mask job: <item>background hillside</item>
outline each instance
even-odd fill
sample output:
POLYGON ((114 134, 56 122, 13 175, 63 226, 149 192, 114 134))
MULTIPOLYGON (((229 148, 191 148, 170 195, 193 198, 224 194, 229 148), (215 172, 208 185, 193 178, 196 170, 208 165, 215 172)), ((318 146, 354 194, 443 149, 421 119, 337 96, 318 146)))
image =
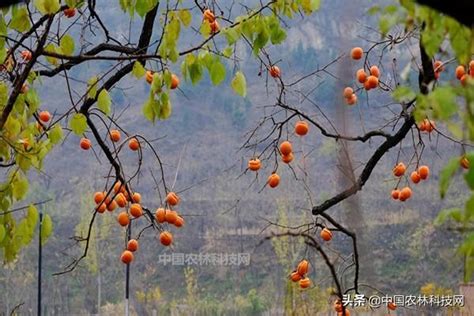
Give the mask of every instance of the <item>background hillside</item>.
MULTIPOLYGON (((275 314, 290 306, 317 306, 322 311, 326 310, 330 277, 321 260, 299 240, 285 239, 262 242, 275 228, 268 228, 269 221, 293 225, 311 221, 310 207, 341 190, 340 143, 322 138, 314 129, 305 139, 294 139, 295 152, 299 155, 293 168, 306 171, 312 202, 301 180, 295 182, 291 169, 279 167, 282 182, 276 190, 263 189, 271 167, 258 174, 244 173, 247 161, 254 153, 240 148, 246 142, 246 134, 258 125, 268 106, 275 102, 275 83, 259 75, 260 65, 250 59, 251 52, 242 47, 241 64, 247 75, 248 96, 244 99, 234 95, 228 83, 213 89, 208 79, 195 86, 184 82, 174 97, 173 114, 169 120, 152 124, 144 120, 141 108, 150 88, 145 81, 128 78, 112 91, 115 117, 121 126, 155 140, 165 171, 167 183, 174 183, 173 190, 180 192, 183 200, 179 209, 186 220, 186 226, 175 233, 177 239, 172 250, 161 247, 152 233, 141 235, 139 258, 132 267, 132 306, 139 315, 148 315, 155 308, 160 316, 171 313, 243 315, 275 314), (163 265, 159 256, 172 253, 250 254, 251 264, 238 266, 163 265), (288 284, 287 275, 302 257, 307 257, 314 267, 316 288, 304 293, 288 284)), ((389 194, 394 185, 390 172, 397 159, 396 154, 389 154, 380 162, 364 189, 349 203, 342 203, 328 211, 344 223, 357 221, 356 232, 361 235, 362 283, 376 284, 380 290, 393 294, 418 294, 423 286, 432 282, 443 291, 455 291, 463 273, 462 258, 457 257, 455 250, 461 236, 432 224, 441 209, 455 205, 468 192, 460 180, 454 184, 447 199, 440 201, 437 174, 455 148, 443 138, 434 137, 426 146, 432 153, 424 157, 434 174, 427 183, 417 188, 416 197, 403 204, 391 201, 389 194), (358 204, 358 210, 352 210, 353 203, 358 204)), ((31 202, 53 199, 42 207, 42 211, 51 214, 55 227, 54 234, 44 248, 44 303, 48 315, 97 314, 99 306, 104 313, 121 313, 125 271, 118 259, 123 245, 124 231, 116 226, 115 213, 102 216, 88 258, 68 275, 52 276, 82 252, 82 246, 70 238, 84 233, 93 209, 92 192, 102 189, 109 171, 104 157, 77 150, 79 139, 71 133, 49 158, 42 173, 34 175, 35 183, 29 198, 31 202)), ((296 19, 290 24, 286 43, 273 49, 272 54, 282 59, 279 65, 286 77, 295 79, 329 63, 354 44, 380 38, 370 29, 378 23, 375 18, 360 19, 371 5, 365 1, 355 1, 347 8, 347 0, 324 1, 321 10, 310 18, 296 19)), ((376 94, 361 102, 359 107, 342 110, 341 83, 331 76, 323 75, 304 82, 301 91, 320 85, 310 97, 336 124, 341 110, 346 121, 343 129, 352 134, 362 134, 365 129, 385 125, 391 100, 376 94)), ((23 302, 22 310, 34 314, 36 301, 37 243, 32 243, 11 269, 0 269, 0 314, 4 313, 23 302)), ((143 195, 144 205, 153 210, 160 206, 155 183, 148 170, 159 176, 160 171, 156 162, 149 158, 142 168, 145 173, 133 187, 143 195)), ((68 99, 64 82, 44 78, 42 99, 48 101, 41 107, 60 115, 68 99)), ((99 8, 119 35, 128 32, 129 25, 120 24, 122 13, 117 9, 109 10, 100 2, 99 8)), ((74 74, 74 87, 82 91, 89 76, 89 67, 108 69, 106 62, 78 67, 74 74)), ((353 144, 350 153, 356 167, 370 157, 366 144, 353 144)), ((355 73, 355 66, 342 63, 329 67, 331 74, 355 73)), ((330 244, 336 251, 350 250, 350 241, 336 236, 330 244)), ((288 98, 303 109, 318 116, 313 106, 293 95, 288 98)), ((400 72, 409 62, 410 55, 396 61, 400 72)), ((122 162, 133 169, 134 157, 131 152, 122 162)), ((181 44, 184 48, 194 40, 184 38, 181 44)), ((374 139, 369 147, 374 150, 380 142, 374 139)), ((386 77, 390 80, 390 64, 386 66, 386 77)), ((365 288, 367 295, 374 290, 365 288)))

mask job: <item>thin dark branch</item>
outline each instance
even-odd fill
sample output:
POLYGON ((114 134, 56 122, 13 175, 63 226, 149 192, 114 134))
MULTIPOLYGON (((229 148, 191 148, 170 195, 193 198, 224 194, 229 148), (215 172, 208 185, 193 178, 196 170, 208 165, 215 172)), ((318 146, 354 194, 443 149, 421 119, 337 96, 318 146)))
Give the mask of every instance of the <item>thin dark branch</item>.
POLYGON ((19 77, 15 79, 14 88, 10 95, 6 105, 2 113, 0 120, 0 130, 3 130, 3 127, 8 118, 19 95, 22 89, 23 85, 27 79, 30 72, 44 48, 49 32, 51 26, 55 16, 50 16, 46 27, 39 41, 36 50, 32 53, 32 58, 26 65, 23 71, 19 77))
POLYGON ((283 233, 275 233, 265 239, 270 239, 276 237, 282 237, 286 236, 297 237, 302 237, 306 239, 305 243, 310 246, 316 249, 320 254, 323 258, 324 261, 328 267, 331 273, 332 278, 336 286, 337 291, 337 295, 341 300, 343 291, 342 287, 338 279, 336 270, 333 263, 331 261, 328 256, 317 241, 316 242, 315 238, 307 233, 295 232, 288 231, 283 233))
POLYGON ((326 213, 321 213, 321 216, 325 218, 327 220, 340 231, 345 234, 349 236, 352 239, 354 252, 354 262, 355 266, 354 283, 354 289, 356 293, 357 294, 358 294, 359 282, 359 274, 360 270, 359 261, 359 256, 357 244, 357 238, 355 233, 347 229, 326 213))
POLYGON ((337 204, 358 192, 365 184, 371 175, 373 170, 382 157, 392 148, 402 141, 415 123, 415 119, 411 116, 406 119, 404 123, 397 133, 390 137, 378 147, 369 160, 354 185, 331 198, 316 206, 312 210, 313 215, 319 215, 331 207, 337 204))
POLYGON ((19 211, 27 209, 32 205, 37 206, 48 203, 48 202, 52 201, 52 199, 48 199, 43 201, 31 204, 27 206, 24 206, 16 208, 6 211, 2 213, 0 213, 0 216, 19 211))

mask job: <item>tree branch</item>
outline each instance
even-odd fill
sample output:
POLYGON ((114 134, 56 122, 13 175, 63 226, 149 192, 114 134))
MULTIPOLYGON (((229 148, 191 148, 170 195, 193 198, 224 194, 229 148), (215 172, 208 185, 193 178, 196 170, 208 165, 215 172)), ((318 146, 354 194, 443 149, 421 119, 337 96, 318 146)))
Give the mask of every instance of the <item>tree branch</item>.
POLYGON ((44 46, 48 37, 50 28, 54 19, 54 16, 50 16, 46 27, 43 34, 40 39, 35 51, 32 55, 32 59, 26 64, 25 68, 19 77, 16 78, 14 85, 14 89, 10 95, 6 105, 2 113, 0 120, 0 130, 3 130, 4 125, 8 118, 11 112, 19 94, 20 94, 23 85, 27 79, 30 72, 44 48, 44 46))
MULTIPOLYGON (((91 60, 96 55, 101 52, 106 51, 112 51, 127 54, 131 54, 135 53, 137 49, 132 47, 128 47, 122 46, 106 43, 102 43, 82 55, 76 56, 67 56, 60 54, 49 52, 43 52, 42 55, 64 59, 69 61, 51 70, 41 70, 37 72, 41 76, 52 77, 64 70, 68 70, 77 65, 88 60, 91 60)), ((114 60, 117 60, 117 57, 114 57, 114 60)))
POLYGON ((337 276, 336 270, 333 264, 328 256, 321 246, 311 234, 305 233, 287 231, 282 233, 273 233, 271 236, 264 238, 268 240, 272 238, 288 236, 293 237, 302 237, 306 239, 305 243, 310 246, 314 248, 319 252, 330 271, 333 280, 336 286, 337 292, 337 296, 342 300, 343 294, 342 287, 337 276))
POLYGON ((312 208, 313 215, 319 215, 331 207, 337 204, 361 190, 370 176, 373 170, 383 155, 402 141, 415 123, 414 117, 409 116, 397 133, 390 137, 378 147, 367 163, 356 182, 353 186, 318 205, 312 208))
MULTIPOLYGON (((114 158, 110 150, 100 135, 95 125, 91 119, 88 111, 92 105, 96 102, 97 97, 101 90, 110 88, 119 81, 133 69, 133 62, 120 69, 114 76, 113 76, 107 80, 99 90, 95 98, 90 98, 86 99, 81 107, 80 112, 86 116, 88 125, 101 148, 114 169, 116 178, 123 183, 125 182, 121 174, 121 168, 118 162, 114 158)), ((153 30, 153 26, 159 3, 152 10, 147 13, 142 29, 142 30, 137 51, 142 51, 147 49, 149 45, 153 30)), ((88 236, 84 239, 86 243, 84 250, 81 256, 70 263, 65 270, 52 274, 55 275, 59 275, 71 272, 75 269, 82 259, 84 259, 87 255, 90 242, 92 228, 97 212, 94 212, 89 225, 88 236)))
MULTIPOLYGON (((405 116, 408 116, 402 126, 396 134, 388 138, 374 153, 367 163, 355 184, 348 189, 325 201, 319 205, 313 207, 312 211, 313 215, 318 215, 349 197, 357 193, 364 185, 369 178, 378 161, 382 158, 384 154, 403 140, 415 123, 414 117, 405 110, 405 116)), ((435 78, 434 70, 432 62, 427 53, 420 38, 419 45, 422 67, 419 72, 419 89, 421 93, 428 94, 430 91, 435 78)))

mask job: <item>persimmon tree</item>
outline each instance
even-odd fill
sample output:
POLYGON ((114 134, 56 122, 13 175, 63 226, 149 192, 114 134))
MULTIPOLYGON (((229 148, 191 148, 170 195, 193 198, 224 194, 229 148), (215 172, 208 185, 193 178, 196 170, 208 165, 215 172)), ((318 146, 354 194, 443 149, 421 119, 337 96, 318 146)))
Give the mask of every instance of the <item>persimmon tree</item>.
MULTIPOLYGON (((265 108, 266 113, 243 147, 252 153, 248 168, 264 175, 264 184, 278 190, 280 179, 278 169, 288 166, 307 189, 314 221, 276 234, 303 237, 327 265, 336 289, 334 293, 340 300, 344 294, 360 293, 359 268, 356 233, 335 219, 329 210, 363 189, 381 158, 404 142, 412 146, 410 158, 401 162, 398 154, 394 156, 394 170, 387 171, 393 179, 393 192, 386 192, 401 202, 416 197, 416 184, 429 177, 430 167, 423 164, 425 144, 436 137, 444 137, 459 145, 460 151, 441 174, 442 196, 461 161, 465 167, 474 155, 465 151, 473 137, 474 123, 472 116, 474 67, 469 66, 473 51, 472 21, 466 13, 470 6, 460 9, 446 6, 438 1, 422 1, 400 0, 400 6, 374 7, 369 11, 380 16, 380 32, 376 37, 304 74, 292 74, 278 62, 286 57, 270 49, 286 40, 286 22, 293 18, 312 13, 319 8, 319 0, 285 0, 265 1, 249 5, 241 3, 229 7, 221 2, 137 0, 113 2, 130 26, 130 32, 121 34, 103 18, 99 1, 57 0, 36 0, 3 9, 0 18, 0 61, 2 65, 0 91, 0 156, 4 175, 0 192, 0 246, 5 262, 13 262, 21 249, 32 240, 38 216, 35 206, 20 206, 28 191, 29 173, 34 170, 40 171, 52 148, 61 143, 66 132, 76 138, 78 151, 89 150, 109 161, 109 176, 91 197, 96 203, 85 235, 74 237, 85 251, 61 272, 72 271, 87 254, 96 217, 118 212, 117 221, 127 230, 121 261, 130 265, 137 246, 133 240, 150 229, 158 233, 162 245, 169 246, 173 241, 171 226, 182 227, 185 221, 175 210, 181 198, 166 181, 159 149, 143 136, 126 130, 119 124, 112 94, 125 78, 133 77, 149 83, 149 96, 142 106, 143 120, 150 124, 165 120, 172 114, 172 97, 183 83, 197 84, 207 72, 213 85, 221 85, 228 77, 232 89, 241 96, 247 96, 246 74, 241 70, 239 48, 243 47, 250 51, 261 68, 275 102, 265 108), (351 170, 350 186, 321 201, 312 196, 304 166, 297 162, 311 153, 300 151, 292 140, 315 132, 338 143, 346 151, 349 143, 367 147, 365 161, 358 170, 351 170), (375 97, 385 96, 391 101, 370 111, 381 111, 386 120, 381 126, 361 126, 347 134, 340 132, 329 113, 325 113, 315 96, 317 78, 334 78, 335 67, 348 59, 353 60, 351 67, 353 76, 345 81, 338 102, 354 109, 373 103, 375 97), (61 113, 51 113, 40 97, 43 79, 53 84, 65 83, 68 96, 61 113), (138 179, 146 174, 141 168, 145 159, 154 161, 160 174, 155 201, 142 201, 138 179), (341 270, 337 269, 324 243, 340 232, 351 240, 352 251, 341 270), (413 59, 403 70, 389 55, 395 53, 410 53, 413 59), (74 70, 89 65, 87 80, 75 78, 74 70), (342 284, 339 271, 353 274, 351 285, 342 284), (442 71, 454 65, 465 67, 459 73, 460 85, 453 72, 442 71), (135 155, 135 163, 130 167, 121 160, 131 152, 135 155), (95 66, 99 63, 108 65, 105 70, 95 66), (377 145, 375 151, 368 147, 368 143, 377 145), (131 233, 131 224, 139 228, 131 233)), ((310 287, 308 262, 303 261, 290 276, 304 288, 310 287)), ((464 223, 471 220, 469 203, 464 213, 461 209, 444 213, 464 223)), ((474 172, 470 168, 465 177, 470 187, 474 189, 474 172)), ((51 219, 46 219, 44 237, 51 233, 51 219)), ((466 254, 472 255, 472 245, 468 244, 466 254)), ((346 311, 337 304, 337 310, 346 311)))
MULTIPOLYGON (((381 12, 381 21, 380 25, 382 30, 397 25, 404 25, 408 28, 412 28, 417 25, 420 29, 421 42, 429 57, 437 57, 440 61, 434 64, 434 72, 435 80, 427 87, 435 90, 425 95, 418 93, 415 98, 417 105, 414 114, 418 120, 423 116, 430 116, 445 124, 443 130, 436 129, 437 137, 443 137, 453 142, 459 149, 459 155, 455 154, 446 164, 439 174, 439 186, 441 199, 445 197, 452 182, 459 169, 466 170, 463 177, 470 193, 470 197, 466 201, 464 207, 459 206, 451 209, 441 210, 436 220, 438 224, 450 221, 450 226, 462 233, 469 232, 472 222, 474 175, 470 163, 474 158, 472 148, 474 122, 472 108, 474 103, 473 84, 474 65, 472 61, 474 52, 474 19, 470 13, 474 8, 474 2, 456 1, 453 5, 443 1, 431 0, 417 0, 422 6, 416 5, 410 1, 400 1, 401 6, 397 11, 392 7, 387 7, 383 11, 374 8, 373 12, 381 12), (441 74, 447 66, 450 72, 447 76, 441 74), (391 12, 396 13, 389 19, 391 12), (388 19, 389 23, 381 22, 388 19)), ((474 267, 473 252, 474 248, 473 235, 468 233, 458 251, 465 257, 464 282, 468 282, 471 278, 474 267)), ((407 99, 414 95, 413 89, 399 87, 395 96, 407 99)))
MULTIPOLYGON (((170 223, 180 228, 185 222, 173 208, 179 203, 180 198, 166 182, 159 151, 149 140, 140 135, 128 132, 119 125, 111 94, 126 76, 149 82, 149 96, 142 106, 143 118, 152 124, 168 118, 172 112, 171 96, 185 81, 195 84, 203 79, 206 72, 214 85, 221 85, 228 76, 230 85, 237 94, 246 96, 246 79, 239 67, 237 44, 249 47, 258 62, 268 64, 265 47, 283 42, 286 37, 283 21, 301 13, 309 14, 318 8, 320 1, 266 1, 250 7, 242 4, 237 7, 225 8, 218 2, 211 3, 149 0, 139 1, 117 1, 113 4, 134 29, 126 34, 117 33, 102 17, 97 1, 80 1, 36 0, 25 4, 20 4, 2 9, 0 20, 0 57, 2 80, 0 87, 1 108, 0 127, 1 132, 0 155, 4 177, 1 190, 0 245, 5 263, 14 261, 21 249, 31 241, 39 213, 34 206, 13 208, 23 201, 28 191, 29 172, 35 170, 41 172, 42 165, 52 148, 62 142, 65 133, 73 133, 77 139, 77 150, 93 150, 95 155, 107 158, 110 168, 109 175, 96 193, 90 195, 97 205, 91 214, 88 232, 74 239, 84 247, 84 253, 62 271, 71 271, 86 256, 95 219, 104 212, 122 208, 117 217, 119 224, 127 228, 127 241, 132 238, 130 227, 132 223, 143 222, 135 236, 151 228, 158 232, 161 243, 166 246, 172 243, 172 234, 167 231, 170 223), (157 184, 156 201, 141 201, 137 185, 144 159, 154 159, 160 174, 157 184), (60 113, 51 113, 39 96, 43 78, 51 82, 65 83, 68 97, 60 113), (83 65, 90 65, 87 81, 75 77, 74 70, 83 65), (125 166, 121 159, 128 151, 136 152, 136 162, 131 166, 125 166), (107 70, 97 70, 93 65, 107 61, 107 70)), ((132 251, 126 249, 122 255, 122 262, 129 264, 133 259, 132 251)), ((51 233, 51 219, 46 217, 44 237, 51 233)))
MULTIPOLYGON (((468 167, 474 156, 469 150, 472 146, 474 75, 474 33, 472 16, 463 10, 473 5, 465 3, 463 9, 434 1, 418 1, 428 6, 401 0, 399 4, 371 7, 369 13, 380 17, 379 32, 360 41, 360 45, 319 67, 302 75, 292 73, 290 69, 282 69, 269 62, 266 66, 274 80, 276 99, 274 104, 265 107, 265 114, 255 129, 251 131, 243 147, 253 155, 248 162, 249 172, 258 172, 256 180, 263 174, 263 183, 270 189, 279 187, 281 169, 288 167, 295 181, 299 181, 308 194, 309 208, 314 216, 313 222, 274 231, 269 238, 291 236, 303 238, 308 246, 315 250, 317 259, 325 263, 333 279, 336 311, 342 315, 347 311, 340 303, 344 295, 364 294, 361 287, 357 234, 350 225, 340 223, 333 214, 339 204, 362 190, 382 158, 389 154, 394 163, 393 170, 387 170, 387 175, 392 178, 393 190, 387 193, 387 202, 395 203, 417 198, 417 188, 435 172, 440 173, 440 195, 444 196, 451 180, 459 170, 469 169, 464 175, 469 188, 473 188, 473 170, 468 167), (354 166, 358 160, 357 167, 342 170, 350 185, 341 191, 331 193, 331 197, 319 201, 309 183, 305 165, 311 153, 300 139, 313 132, 327 139, 333 139, 344 152, 342 165, 354 166), (433 171, 424 162, 425 156, 435 154, 426 149, 428 143, 435 142, 441 137, 457 146, 459 150, 441 171, 433 171), (352 113, 369 111, 371 116, 380 117, 383 124, 363 121, 366 114, 360 113, 360 122, 350 129, 350 135, 341 131, 342 127, 335 122, 337 114, 330 107, 338 103, 352 113), (336 101, 318 98, 318 87, 331 79, 343 86, 336 101), (352 254, 337 254, 329 242, 334 234, 343 234, 351 240, 352 254), (350 67, 351 78, 336 78, 336 68, 340 63, 350 67), (363 157, 353 157, 348 152, 349 144, 363 148, 363 157), (352 280, 348 285, 344 281, 348 275, 352 280), (348 259, 340 261, 341 256, 348 259), (403 55, 412 57, 403 59, 403 55), (400 65, 400 60, 407 64, 400 65)), ((441 220, 451 218, 463 225, 472 222, 472 196, 467 202, 464 211, 458 208, 442 211, 440 215, 441 220)), ((310 286, 307 260, 303 259, 288 276, 302 288, 310 286)), ((460 250, 471 260, 467 267, 472 273, 473 238, 470 234, 460 250)), ((386 307, 392 311, 396 306, 390 302, 386 307)), ((283 226, 273 223, 278 229, 283 226)))

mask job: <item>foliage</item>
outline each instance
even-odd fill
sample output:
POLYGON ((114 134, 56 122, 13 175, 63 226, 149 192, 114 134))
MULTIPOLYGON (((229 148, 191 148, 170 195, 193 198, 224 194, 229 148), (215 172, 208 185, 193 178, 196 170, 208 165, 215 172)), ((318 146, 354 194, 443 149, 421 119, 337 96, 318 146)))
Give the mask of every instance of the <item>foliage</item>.
MULTIPOLYGON (((463 65, 469 69, 469 63, 474 55, 474 29, 467 27, 449 16, 426 6, 417 5, 414 0, 400 0, 400 6, 390 5, 384 8, 374 7, 369 12, 373 14, 380 13, 380 29, 384 35, 397 25, 404 25, 406 30, 413 30, 418 26, 420 30, 421 43, 431 59, 440 59, 450 55, 455 57, 443 63, 443 67, 448 67, 453 63, 463 65), (449 44, 447 51, 443 47, 449 44)), ((427 95, 422 92, 416 93, 409 86, 403 85, 397 88, 393 93, 394 99, 401 102, 409 102, 416 99, 415 117, 418 123, 429 117, 445 123, 448 131, 463 144, 470 141, 474 141, 474 118, 473 114, 474 102, 474 81, 467 77, 466 84, 460 85, 450 80, 445 80, 441 78, 431 83, 433 91, 427 95)), ((442 210, 435 221, 438 225, 443 223, 449 219, 463 228, 472 227, 474 210, 474 174, 471 168, 464 176, 465 182, 471 190, 471 195, 465 203, 464 209, 457 207, 442 210)), ((440 196, 444 198, 453 179, 460 169, 460 160, 465 156, 470 161, 474 161, 474 155, 466 152, 464 145, 462 145, 462 153, 451 158, 440 173, 440 196)), ((474 239, 468 234, 458 251, 466 258, 466 269, 464 277, 465 283, 470 280, 474 271, 474 239)), ((455 68, 450 68, 453 74, 455 68)))
MULTIPOLYGON (((2 11, 0 15, 0 62, 7 79, 0 82, 0 103, 2 107, 0 150, 0 159, 7 163, 8 177, 1 185, 0 202, 0 244, 5 262, 13 262, 22 247, 30 241, 36 222, 31 218, 33 210, 21 218, 15 214, 2 214, 27 197, 30 169, 41 173, 43 161, 54 146, 62 141, 64 129, 68 128, 78 136, 85 136, 96 127, 98 116, 102 122, 113 118, 115 111, 111 95, 116 84, 123 75, 114 68, 121 65, 123 56, 131 62, 130 68, 120 70, 123 74, 132 73, 134 77, 141 80, 147 71, 152 71, 153 75, 148 98, 142 106, 144 118, 152 122, 168 119, 172 113, 172 68, 180 64, 183 78, 195 84, 202 80, 206 70, 213 85, 221 85, 230 74, 231 56, 246 36, 256 57, 268 46, 281 44, 286 37, 283 21, 278 18, 280 14, 291 17, 300 11, 310 14, 319 8, 319 1, 271 1, 255 7, 244 14, 233 14, 232 20, 217 18, 224 24, 217 30, 212 31, 208 21, 194 18, 204 10, 198 7, 191 9, 184 3, 178 2, 175 8, 162 7, 158 0, 142 1, 118 1, 117 5, 132 23, 153 20, 158 9, 166 18, 153 21, 154 27, 144 26, 140 39, 151 38, 153 29, 163 29, 156 50, 138 47, 132 51, 126 46, 134 40, 121 42, 114 39, 114 48, 109 50, 111 38, 109 32, 101 21, 87 21, 92 25, 98 23, 105 33, 103 37, 92 32, 98 45, 87 53, 85 43, 79 41, 77 34, 82 30, 77 19, 67 20, 77 14, 96 17, 95 4, 77 0, 67 0, 64 4, 57 0, 35 0, 28 4, 15 5, 2 11), (39 111, 47 106, 40 98, 43 78, 54 77, 63 73, 63 69, 71 97, 71 105, 63 110, 65 114, 43 123, 38 117, 39 111), (116 61, 116 66, 104 72, 99 68, 91 74, 78 99, 74 100, 69 76, 73 68, 91 59, 116 61), (201 33, 195 40, 194 48, 182 50, 182 39, 193 33, 192 27, 200 29, 201 33), (94 103, 100 112, 97 117, 91 119, 94 103), (107 51, 118 53, 114 56, 105 56, 100 53, 107 51), (159 64, 146 64, 153 60, 160 60, 159 64), (219 44, 213 48, 210 40, 219 44), (22 53, 31 54, 27 58, 22 53)), ((233 78, 230 85, 238 95, 245 96, 247 91, 245 75, 235 62, 233 78)), ((45 216, 45 237, 51 230, 51 217, 45 216)))

